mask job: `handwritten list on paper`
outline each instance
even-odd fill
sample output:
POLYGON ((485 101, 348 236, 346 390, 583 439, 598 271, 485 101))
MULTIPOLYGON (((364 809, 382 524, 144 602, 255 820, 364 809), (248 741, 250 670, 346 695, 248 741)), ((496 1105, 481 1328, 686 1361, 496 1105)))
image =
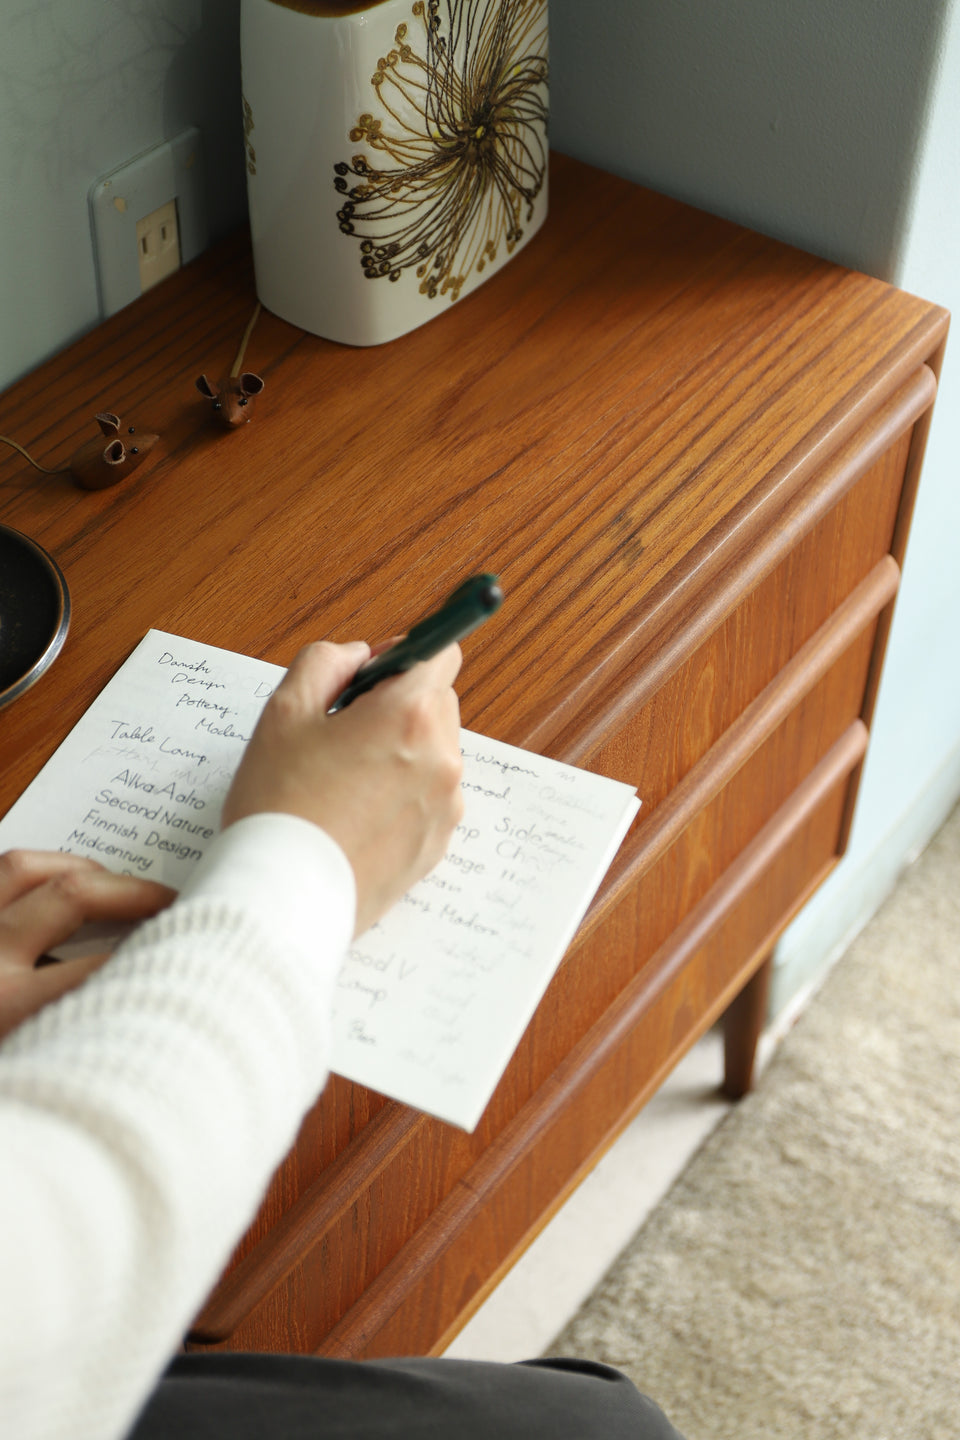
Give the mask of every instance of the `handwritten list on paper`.
POLYGON ((0 822, 0 848, 58 849, 87 856, 116 871, 133 874, 179 888, 219 829, 223 800, 264 704, 284 674, 284 668, 152 629, 78 722, 30 787, 0 822))
MULTIPOLYGON (((630 787, 463 730, 461 734, 465 815, 442 862, 351 947, 340 973, 334 1016, 333 1070, 467 1129, 474 1128, 640 804, 630 787)), ((261 711, 283 674, 282 667, 158 631, 150 631, 0 824, 0 848, 58 849, 88 855, 110 868, 180 887, 218 830, 224 796, 261 711)))
POLYGON ((631 788, 463 730, 465 816, 443 861, 380 922, 358 939, 342 969, 337 999, 333 1067, 343 1074, 468 1129, 474 1128, 639 806, 631 788))

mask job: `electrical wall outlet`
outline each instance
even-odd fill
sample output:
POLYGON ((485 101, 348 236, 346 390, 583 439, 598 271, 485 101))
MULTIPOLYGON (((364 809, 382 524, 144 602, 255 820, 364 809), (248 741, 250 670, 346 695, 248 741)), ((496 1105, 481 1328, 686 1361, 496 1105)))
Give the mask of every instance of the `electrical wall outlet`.
POLYGON ((145 152, 95 183, 89 196, 102 316, 113 314, 205 249, 208 242, 200 135, 193 126, 174 139, 145 152))
POLYGON ((171 200, 137 222, 136 231, 141 294, 180 268, 181 258, 179 239, 177 201, 171 200))

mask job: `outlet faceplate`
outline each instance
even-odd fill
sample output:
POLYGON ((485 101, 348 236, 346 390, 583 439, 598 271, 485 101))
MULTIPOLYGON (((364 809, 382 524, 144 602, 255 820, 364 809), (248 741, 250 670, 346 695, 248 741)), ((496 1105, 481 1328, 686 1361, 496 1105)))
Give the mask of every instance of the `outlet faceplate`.
POLYGON ((138 297, 147 288, 199 254, 207 246, 207 223, 204 201, 203 170, 199 130, 191 127, 173 140, 147 151, 93 184, 89 195, 102 316, 109 316, 138 297), (169 243, 169 228, 164 244, 152 225, 159 210, 170 225, 171 204, 174 229, 179 248, 176 256, 169 243), (142 266, 144 229, 152 232, 159 264, 142 266))

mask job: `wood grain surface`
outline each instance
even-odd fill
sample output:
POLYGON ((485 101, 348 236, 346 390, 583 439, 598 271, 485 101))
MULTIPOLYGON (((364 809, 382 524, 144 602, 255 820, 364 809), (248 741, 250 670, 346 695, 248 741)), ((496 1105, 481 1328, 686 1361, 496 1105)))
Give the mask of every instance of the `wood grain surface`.
MULTIPOLYGON (((676 1060, 757 973, 782 927, 834 864, 849 823, 948 322, 945 312, 918 299, 564 158, 552 157, 550 219, 531 243, 480 289, 401 340, 368 351, 331 344, 262 312, 244 359, 266 382, 249 425, 222 431, 192 385, 198 374, 227 372, 255 302, 248 239, 238 234, 78 341, 0 397, 0 427, 49 467, 66 463, 104 408, 162 437, 143 467, 114 489, 88 494, 0 449, 0 519, 46 546, 65 572, 74 608, 62 655, 26 696, 0 713, 0 814, 10 805, 151 625, 285 665, 308 639, 383 638, 413 622, 473 570, 499 573, 507 599, 498 616, 467 642, 460 691, 465 725, 637 784, 645 806, 475 1134, 469 1137, 333 1077, 193 1334, 197 1343, 362 1355, 439 1349, 676 1060)), ((757 1009, 746 997, 731 1020, 731 1053, 749 1061, 757 1009)))

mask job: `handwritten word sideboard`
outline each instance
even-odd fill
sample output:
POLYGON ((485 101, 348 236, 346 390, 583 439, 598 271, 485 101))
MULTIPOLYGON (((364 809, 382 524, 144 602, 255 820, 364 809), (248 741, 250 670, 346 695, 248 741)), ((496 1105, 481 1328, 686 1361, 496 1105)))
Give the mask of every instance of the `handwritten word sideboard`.
POLYGON ((255 301, 249 246, 241 235, 211 251, 0 396, 0 432, 14 435, 49 467, 66 461, 107 409, 162 436, 149 462, 115 489, 90 494, 0 454, 0 519, 32 536, 58 559, 71 590, 74 620, 63 652, 40 682, 0 715, 2 814, 150 626, 285 664, 311 638, 389 637, 477 569, 499 573, 508 599, 499 617, 466 643, 461 695, 464 725, 637 785, 644 807, 474 1135, 466 1135, 335 1077, 328 1083, 187 1344, 363 1356, 439 1351, 691 1044, 725 1013, 729 1093, 748 1088, 774 940, 842 854, 862 766, 948 320, 940 308, 559 156, 552 159, 550 218, 541 233, 486 285, 412 334, 380 349, 349 349, 306 335, 264 311, 243 362, 266 382, 250 424, 225 432, 193 388, 196 375, 227 373, 255 301))

